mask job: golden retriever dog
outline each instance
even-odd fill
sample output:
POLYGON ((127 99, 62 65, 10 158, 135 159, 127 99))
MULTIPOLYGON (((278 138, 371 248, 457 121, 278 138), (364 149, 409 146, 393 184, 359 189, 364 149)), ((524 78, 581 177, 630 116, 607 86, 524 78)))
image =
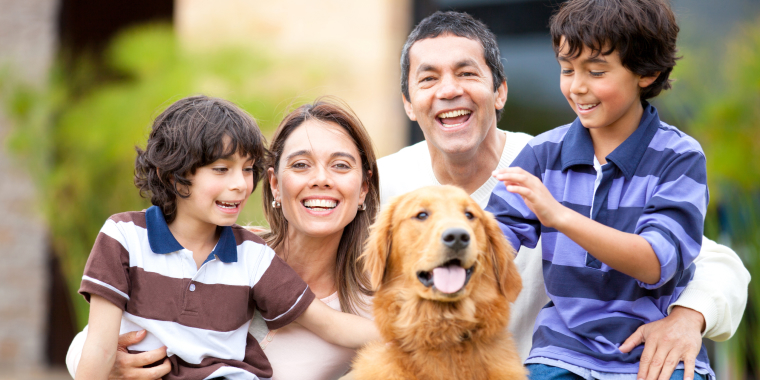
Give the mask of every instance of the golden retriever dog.
POLYGON ((419 189, 391 200, 372 228, 363 257, 366 269, 376 293, 373 304, 373 314, 384 341, 366 345, 354 360, 353 375, 357 380, 410 379, 465 379, 470 380, 525 379, 526 373, 507 328, 510 305, 517 297, 522 285, 518 271, 513 261, 514 251, 507 242, 493 217, 484 211, 461 189, 451 186, 438 186, 419 189))

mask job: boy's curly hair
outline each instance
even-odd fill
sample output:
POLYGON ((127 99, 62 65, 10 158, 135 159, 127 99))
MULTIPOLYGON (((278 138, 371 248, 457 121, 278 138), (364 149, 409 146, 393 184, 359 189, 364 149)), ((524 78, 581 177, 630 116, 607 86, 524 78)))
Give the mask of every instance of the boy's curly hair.
POLYGON ((563 48, 561 38, 565 38, 564 43, 568 48, 568 58, 577 58, 582 53, 584 46, 590 48, 593 54, 609 55, 615 51, 619 54, 622 65, 634 73, 646 77, 660 73, 652 84, 641 90, 641 101, 657 96, 662 90, 671 89, 669 76, 677 60, 676 40, 679 29, 675 17, 667 0, 570 0, 562 5, 549 21, 554 51, 558 55, 563 48))
POLYGON ((197 168, 212 163, 221 158, 226 158, 238 153, 244 157, 250 157, 254 160, 253 177, 253 192, 264 172, 269 153, 266 147, 266 141, 253 118, 233 103, 222 99, 198 95, 182 99, 172 104, 154 120, 145 150, 136 147, 137 157, 135 161, 134 182, 143 197, 149 196, 152 204, 161 208, 167 223, 171 223, 176 215, 176 197, 186 198, 190 196, 191 181, 187 176, 194 174, 197 168))

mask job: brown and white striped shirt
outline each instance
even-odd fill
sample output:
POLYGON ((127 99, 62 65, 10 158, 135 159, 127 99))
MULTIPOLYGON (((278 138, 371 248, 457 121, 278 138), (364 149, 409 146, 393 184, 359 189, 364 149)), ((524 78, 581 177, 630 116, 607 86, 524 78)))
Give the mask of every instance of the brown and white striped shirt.
POLYGON ((108 219, 99 233, 87 263, 79 292, 89 301, 91 294, 97 294, 123 309, 120 334, 145 329, 148 333, 144 341, 129 347, 130 352, 142 352, 165 346, 173 368, 165 379, 209 379, 220 377, 231 379, 266 379, 272 376, 271 367, 259 345, 247 331, 255 308, 259 310, 270 329, 283 327, 301 315, 314 299, 314 295, 296 273, 254 234, 237 225, 222 227, 219 242, 203 264, 198 270, 191 251, 183 248, 172 235, 159 208, 154 206, 145 211, 116 214, 108 219))

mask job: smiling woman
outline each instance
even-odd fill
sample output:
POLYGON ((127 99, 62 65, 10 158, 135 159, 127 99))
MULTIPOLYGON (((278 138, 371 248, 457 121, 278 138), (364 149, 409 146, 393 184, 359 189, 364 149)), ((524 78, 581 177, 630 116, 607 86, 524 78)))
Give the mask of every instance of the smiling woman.
MULTIPOLYGON (((379 186, 375 156, 369 136, 358 118, 347 105, 333 98, 320 98, 313 103, 301 106, 285 117, 275 132, 270 146, 271 156, 267 174, 270 186, 263 186, 264 213, 272 230, 262 234, 268 245, 304 279, 317 297, 334 309, 361 315, 368 316, 369 280, 358 259, 371 224, 379 208, 379 186)), ((301 326, 294 324, 272 331, 256 331, 256 326, 265 327, 254 318, 252 331, 261 344, 273 368, 273 379, 336 379, 347 371, 355 352, 326 342, 301 326)))

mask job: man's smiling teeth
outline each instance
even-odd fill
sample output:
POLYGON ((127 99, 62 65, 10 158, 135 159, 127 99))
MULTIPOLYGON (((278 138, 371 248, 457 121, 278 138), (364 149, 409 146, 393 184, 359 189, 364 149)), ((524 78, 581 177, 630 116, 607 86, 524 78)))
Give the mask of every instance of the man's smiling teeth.
POLYGON ((450 118, 466 115, 467 115, 473 112, 469 110, 455 110, 453 111, 445 112, 438 115, 436 116, 441 119, 450 118))
POLYGON ((578 107, 583 110, 587 110, 592 108, 598 105, 600 103, 597 103, 593 104, 578 104, 578 107))
POLYGON ((227 202, 217 201, 216 204, 222 208, 231 209, 237 208, 237 206, 241 203, 237 202, 227 202))
POLYGON ((305 207, 310 208, 318 207, 321 208, 335 208, 337 205, 337 201, 333 200, 325 199, 308 199, 303 202, 305 207))

